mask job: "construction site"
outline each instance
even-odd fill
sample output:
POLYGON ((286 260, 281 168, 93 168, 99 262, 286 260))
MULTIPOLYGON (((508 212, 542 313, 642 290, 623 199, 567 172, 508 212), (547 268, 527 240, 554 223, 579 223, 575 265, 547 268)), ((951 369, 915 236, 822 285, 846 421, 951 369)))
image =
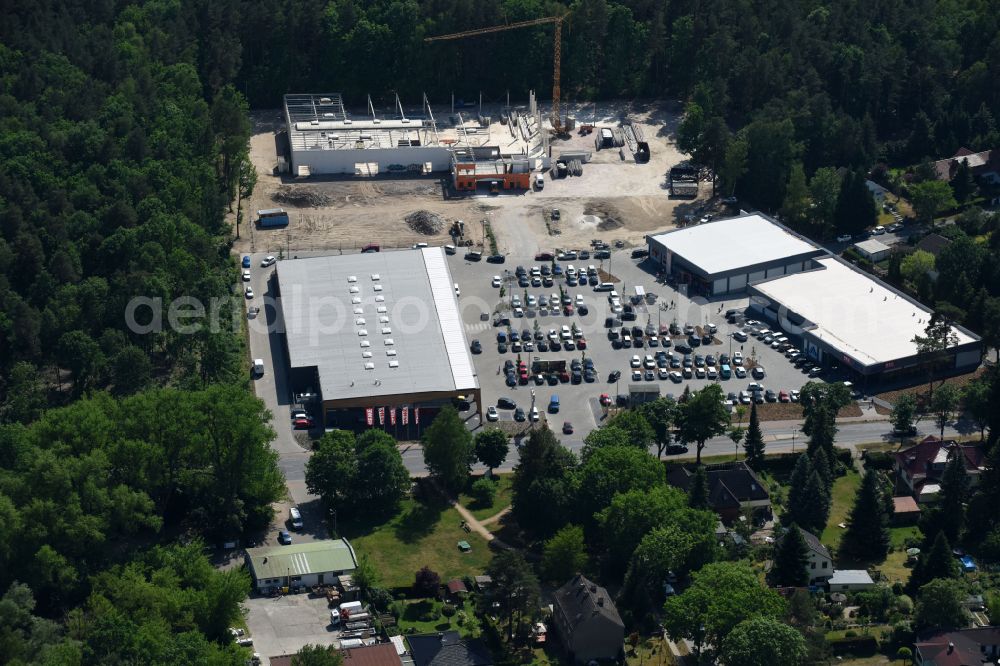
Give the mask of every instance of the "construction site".
POLYGON ((670 172, 689 158, 678 151, 674 139, 681 108, 675 101, 623 102, 564 99, 560 88, 560 33, 564 17, 559 16, 427 38, 427 41, 474 38, 480 34, 539 26, 555 28, 552 98, 541 101, 533 90, 486 101, 432 100, 423 95, 419 105, 408 104, 394 94, 374 104, 372 98, 346 101, 340 93, 301 93, 285 95, 283 110, 256 112, 250 154, 260 178, 248 205, 249 210, 285 208, 290 224, 279 230, 252 224, 238 242, 248 250, 281 253, 359 249, 368 245, 405 248, 419 243, 477 245, 490 254, 523 253, 584 246, 596 237, 628 246, 643 244, 646 233, 707 212, 703 193, 712 189, 695 175, 685 178, 683 200, 676 199, 678 181, 670 172), (415 212, 438 216, 447 223, 415 229, 404 221, 415 212), (470 229, 471 237, 457 239, 448 233, 454 226, 470 229))

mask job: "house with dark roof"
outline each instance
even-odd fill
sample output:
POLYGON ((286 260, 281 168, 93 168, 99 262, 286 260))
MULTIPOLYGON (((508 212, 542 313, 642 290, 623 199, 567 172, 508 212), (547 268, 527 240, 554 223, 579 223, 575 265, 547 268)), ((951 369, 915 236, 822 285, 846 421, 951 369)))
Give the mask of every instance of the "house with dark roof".
POLYGON ((493 657, 485 643, 478 639, 462 639, 457 631, 447 631, 441 633, 412 635, 406 636, 414 666, 493 666, 493 657))
POLYGON ((954 178, 961 163, 965 162, 973 176, 991 185, 1000 185, 1000 149, 996 149, 978 152, 974 152, 962 146, 952 157, 934 162, 933 167, 938 180, 950 181, 954 178))
POLYGON ((928 252, 937 258, 942 250, 950 244, 951 240, 936 233, 929 233, 920 240, 916 245, 916 249, 922 250, 928 252))
POLYGON ((928 436, 917 444, 894 454, 898 487, 913 496, 919 504, 936 500, 940 489, 940 481, 947 463, 955 456, 962 456, 972 486, 977 485, 985 454, 980 446, 969 444, 960 444, 953 440, 941 440, 933 436, 928 436))
POLYGON ((623 650, 624 640, 624 624, 607 590, 597 585, 582 575, 577 575, 554 593, 553 618, 557 632, 565 648, 577 663, 588 663, 592 661, 617 659, 623 650))
MULTIPOLYGON (((810 578, 810 584, 823 584, 832 577, 834 572, 832 556, 828 550, 814 534, 800 528, 800 531, 807 546, 810 578)), ((776 539, 776 543, 780 544, 787 534, 786 532, 776 539)))
POLYGON ((986 666, 1000 661, 1000 626, 987 626, 940 633, 917 642, 914 651, 914 663, 923 666, 986 666))
MULTIPOLYGON (((756 522, 771 519, 771 501, 768 493, 754 472, 743 461, 705 466, 709 490, 709 502, 711 507, 722 519, 724 523, 729 524, 739 519, 743 512, 749 510, 756 522)), ((694 473, 694 468, 679 466, 669 470, 667 474, 667 483, 688 493, 694 473)))

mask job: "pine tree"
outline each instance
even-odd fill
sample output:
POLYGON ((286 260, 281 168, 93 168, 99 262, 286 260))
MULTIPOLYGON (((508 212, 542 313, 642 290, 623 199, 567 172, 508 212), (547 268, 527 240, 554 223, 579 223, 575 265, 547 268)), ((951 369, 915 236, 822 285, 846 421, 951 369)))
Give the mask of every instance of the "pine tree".
POLYGON ((956 448, 947 464, 943 473, 939 497, 938 508, 942 513, 941 527, 950 542, 955 543, 960 539, 965 522, 965 504, 968 498, 970 486, 970 482, 965 463, 965 457, 960 448, 956 448))
POLYGON ((707 476, 704 466, 698 465, 692 477, 689 492, 688 505, 692 508, 701 509, 705 509, 709 508, 709 492, 707 476))
POLYGON ((765 449, 765 444, 763 438, 757 411, 757 403, 752 403, 748 426, 744 444, 747 465, 755 470, 759 470, 763 462, 765 449))
POLYGON ((805 489, 809 479, 814 471, 811 461, 808 455, 803 453, 799 455, 797 459, 789 480, 790 487, 789 489, 786 515, 790 517, 789 522, 795 522, 801 524, 792 515, 796 508, 802 506, 805 496, 805 489))
POLYGON ((811 459, 812 465, 828 489, 832 487, 834 480, 833 473, 827 456, 815 452, 811 459))
POLYGON ((930 551, 921 556, 911 576, 909 583, 909 588, 914 591, 932 580, 942 578, 957 578, 960 572, 949 542, 943 531, 938 531, 930 551))
POLYGON ((808 585, 810 578, 808 567, 808 548, 804 538, 798 526, 793 522, 788 530, 780 540, 775 550, 774 557, 774 565, 770 573, 770 583, 776 585, 794 587, 800 587, 808 585))
POLYGON ((804 490, 803 504, 797 513, 801 515, 803 527, 817 533, 821 532, 825 529, 829 516, 831 501, 830 487, 821 477, 818 470, 814 470, 808 480, 804 490))
POLYGON ((869 470, 864 477, 847 522, 847 529, 841 540, 841 550, 859 559, 874 562, 880 562, 884 560, 888 552, 890 540, 887 517, 878 482, 878 473, 874 470, 869 470))

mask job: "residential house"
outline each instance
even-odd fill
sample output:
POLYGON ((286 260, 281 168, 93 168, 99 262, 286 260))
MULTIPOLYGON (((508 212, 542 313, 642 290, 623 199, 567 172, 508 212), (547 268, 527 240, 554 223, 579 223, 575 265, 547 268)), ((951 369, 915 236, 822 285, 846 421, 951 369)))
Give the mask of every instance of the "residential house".
POLYGON ((920 666, 982 666, 1000 661, 1000 626, 986 626, 969 629, 964 629, 940 633, 915 643, 914 663, 920 666))
POLYGON ((827 581, 829 592, 839 592, 858 591, 870 589, 876 585, 866 570, 835 570, 832 577, 827 581))
POLYGON ((462 639, 457 631, 446 631, 440 633, 412 635, 405 637, 410 647, 409 652, 415 666, 492 666, 493 658, 485 643, 478 639, 462 639))
POLYGON ((920 240, 916 245, 916 249, 922 250, 928 252, 937 258, 942 250, 950 244, 951 240, 936 233, 929 233, 920 240))
MULTIPOLYGON (((732 524, 746 511, 750 511, 755 521, 763 521, 771 518, 771 504, 769 495, 757 476, 743 461, 705 466, 709 490, 709 498, 710 506, 726 524, 732 524)), ((667 483, 688 492, 694 472, 693 468, 678 466, 669 470, 667 474, 667 483)))
MULTIPOLYGON (((821 584, 830 579, 834 572, 832 557, 828 550, 815 535, 807 531, 799 529, 807 545, 810 577, 810 584, 821 584)), ((786 532, 776 540, 779 545, 788 533, 786 532)))
POLYGON ((402 662, 395 646, 392 642, 352 648, 342 650, 343 666, 402 666, 402 662))
POLYGON ((985 454, 980 446, 969 444, 960 444, 952 440, 941 440, 933 436, 928 436, 917 444, 894 454, 898 486, 902 491, 912 495, 920 503, 935 501, 940 490, 940 481, 948 461, 955 455, 962 455, 972 486, 977 485, 985 454))
POLYGON ((262 593, 278 587, 312 586, 337 583, 340 576, 351 573, 356 567, 357 560, 354 550, 346 539, 335 539, 310 542, 284 546, 280 545, 245 549, 245 561, 253 579, 255 589, 262 593))
POLYGON ((951 181, 954 177, 961 162, 967 163, 973 176, 989 185, 1000 185, 1000 149, 988 150, 975 153, 962 146, 953 157, 934 162, 933 166, 938 180, 951 181))
POLYGON ((607 590, 597 585, 581 575, 577 575, 554 593, 553 618, 557 632, 565 648, 578 663, 588 663, 592 661, 617 659, 623 650, 624 638, 624 624, 607 590))
POLYGON ((891 193, 888 189, 869 179, 865 181, 865 185, 871 193, 877 204, 880 206, 884 203, 886 196, 891 193))

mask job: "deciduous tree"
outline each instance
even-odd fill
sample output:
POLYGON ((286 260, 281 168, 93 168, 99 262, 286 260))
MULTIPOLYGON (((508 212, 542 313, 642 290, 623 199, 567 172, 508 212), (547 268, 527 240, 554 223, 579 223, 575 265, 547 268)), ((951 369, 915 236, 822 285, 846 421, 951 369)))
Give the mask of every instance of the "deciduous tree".
POLYGON ((720 384, 710 384, 705 387, 692 393, 689 399, 681 405, 678 417, 679 435, 683 441, 696 443, 697 447, 696 463, 700 465, 701 452, 704 448, 706 441, 712 437, 724 434, 729 423, 729 414, 723 403, 724 397, 720 384))
POLYGON ((476 434, 474 441, 476 457, 492 471, 503 464, 509 452, 509 438, 504 432, 497 428, 489 428, 476 434))
POLYGON ((723 640, 719 652, 726 666, 764 666, 781 664, 791 666, 797 666, 806 663, 807 651, 805 640, 800 632, 777 619, 765 617, 759 617, 746 620, 737 625, 723 640))
POLYGON ((561 585, 571 578, 574 574, 585 572, 588 562, 583 530, 580 526, 568 525, 560 530, 545 543, 541 565, 542 573, 545 579, 557 585, 561 585))

